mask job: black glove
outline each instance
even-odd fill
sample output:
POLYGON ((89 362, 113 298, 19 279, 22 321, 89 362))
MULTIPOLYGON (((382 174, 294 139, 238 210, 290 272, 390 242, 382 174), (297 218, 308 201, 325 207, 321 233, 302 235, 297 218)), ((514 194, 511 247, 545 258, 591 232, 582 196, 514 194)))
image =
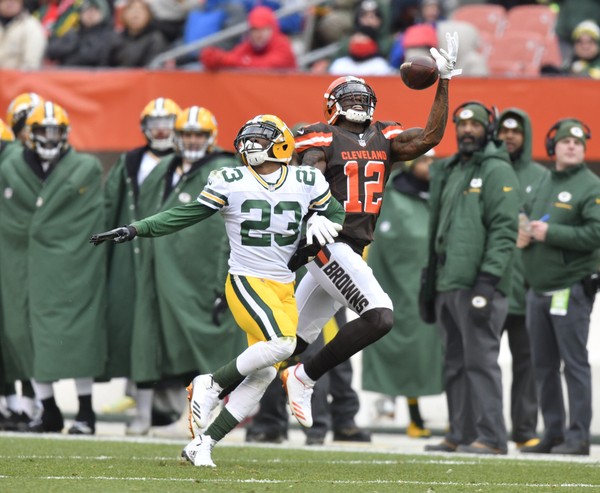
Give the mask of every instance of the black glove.
POLYGON ((132 226, 124 226, 103 233, 95 234, 90 237, 89 242, 94 244, 96 246, 106 241, 113 241, 116 243, 121 243, 133 240, 137 234, 136 229, 132 226))
POLYGON ((421 271, 421 283, 418 296, 419 314, 424 323, 432 324, 436 322, 435 305, 435 294, 428 293, 430 290, 427 286, 427 276, 428 272, 426 267, 421 271))
POLYGON ((310 245, 306 245, 306 238, 302 238, 296 251, 290 259, 288 263, 288 267, 292 272, 296 272, 302 266, 313 260, 313 259, 322 248, 319 243, 314 243, 310 245))
POLYGON ((493 297, 496 290, 495 286, 499 283, 500 278, 488 273, 480 272, 477 277, 472 292, 471 304, 469 308, 469 315, 475 324, 483 326, 487 324, 491 314, 493 297))
POLYGON ((213 303, 212 317, 212 321, 214 325, 219 326, 221 322, 220 319, 223 313, 228 309, 228 305, 225 294, 221 293, 217 293, 215 299, 213 303))

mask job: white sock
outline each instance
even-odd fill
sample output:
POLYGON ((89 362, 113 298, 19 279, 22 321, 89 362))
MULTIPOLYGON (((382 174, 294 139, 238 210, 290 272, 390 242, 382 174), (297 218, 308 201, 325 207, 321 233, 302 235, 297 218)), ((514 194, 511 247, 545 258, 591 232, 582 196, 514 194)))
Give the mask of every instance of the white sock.
POLYGON ((33 398, 29 397, 21 396, 20 402, 21 408, 21 412, 22 412, 26 413, 29 417, 33 417, 35 410, 35 402, 33 398))
POLYGON ((137 389, 136 407, 137 417, 138 417, 146 421, 151 421, 152 409, 152 403, 153 399, 154 391, 153 389, 137 389))
POLYGON ((32 378, 31 382, 34 389, 35 395, 38 400, 42 401, 47 398, 54 397, 53 384, 52 382, 48 383, 49 382, 38 382, 32 378))
POLYGON ((92 395, 93 378, 75 378, 75 383, 76 391, 78 396, 87 395, 92 395))
POLYGON ((311 387, 315 385, 316 381, 311 379, 306 373, 303 364, 300 364, 295 367, 291 368, 290 367, 290 371, 294 371, 297 378, 298 378, 306 385, 311 387))

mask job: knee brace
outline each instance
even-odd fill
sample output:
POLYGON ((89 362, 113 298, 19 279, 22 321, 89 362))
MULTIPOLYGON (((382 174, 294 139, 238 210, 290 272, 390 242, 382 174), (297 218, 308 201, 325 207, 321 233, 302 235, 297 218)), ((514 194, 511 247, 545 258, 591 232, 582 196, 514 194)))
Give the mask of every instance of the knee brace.
POLYGON ((237 369, 243 375, 248 375, 260 369, 274 365, 289 358, 293 352, 296 345, 296 338, 287 336, 259 342, 246 349, 237 359, 237 369))

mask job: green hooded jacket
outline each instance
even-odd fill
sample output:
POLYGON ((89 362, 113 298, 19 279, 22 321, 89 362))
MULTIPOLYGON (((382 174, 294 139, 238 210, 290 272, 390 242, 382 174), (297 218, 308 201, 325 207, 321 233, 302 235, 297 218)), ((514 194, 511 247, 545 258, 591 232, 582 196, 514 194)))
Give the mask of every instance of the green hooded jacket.
MULTIPOLYGON (((549 172, 547 168, 532 160, 532 130, 530 118, 527 113, 520 109, 512 107, 502 112, 498 120, 500 123, 509 115, 518 115, 523 122, 523 145, 521 154, 511 163, 515 171, 520 184, 521 211, 525 211, 527 203, 536 191, 539 184, 549 172)), ((525 303, 526 287, 522 254, 522 250, 516 248, 513 260, 513 269, 509 300, 509 314, 525 315, 525 303)))
POLYGON ((24 159, 25 152, 11 152, 0 168, 0 265, 4 331, 3 350, 15 365, 6 371, 10 380, 34 378, 42 383, 66 378, 95 377, 103 373, 106 362, 105 292, 106 253, 104 249, 90 248, 88 241, 89 235, 105 225, 101 164, 96 158, 70 149, 64 154, 44 182, 24 159))
POLYGON ((458 289, 472 289, 480 271, 500 278, 496 288, 505 295, 509 293, 512 270, 511 266, 518 232, 518 215, 520 202, 518 179, 510 163, 508 154, 502 144, 491 140, 483 151, 477 152, 466 162, 461 165, 458 154, 434 163, 431 168, 430 203, 431 216, 430 221, 429 257, 426 283, 424 289, 427 296, 431 297, 434 291, 443 292, 458 289))

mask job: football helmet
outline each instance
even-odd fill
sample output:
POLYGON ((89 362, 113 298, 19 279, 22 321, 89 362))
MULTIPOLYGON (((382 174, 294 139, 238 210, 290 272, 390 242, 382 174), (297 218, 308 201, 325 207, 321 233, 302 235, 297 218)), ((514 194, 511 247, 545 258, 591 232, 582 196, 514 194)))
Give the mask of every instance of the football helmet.
POLYGON ((11 127, 14 134, 18 135, 24 127, 26 122, 27 117, 35 107, 44 102, 44 99, 36 93, 32 92, 18 94, 9 104, 6 117, 6 123, 11 127))
POLYGON ((68 145, 67 141, 70 130, 70 124, 68 116, 65 110, 57 104, 49 101, 47 101, 42 104, 34 108, 26 120, 27 145, 38 154, 41 160, 46 161, 50 161, 56 158, 62 150, 66 149, 68 145))
POLYGON ((218 127, 216 119, 212 113, 208 109, 197 106, 192 106, 181 111, 175 122, 175 148, 176 152, 189 162, 194 162, 204 157, 207 151, 211 150, 215 144, 218 131, 218 127), (188 133, 207 134, 207 139, 202 143, 184 143, 183 134, 188 133))
POLYGON ((360 123, 372 120, 376 105, 377 100, 373 90, 364 80, 353 76, 346 76, 338 78, 331 83, 324 95, 324 114, 328 123, 334 125, 340 115, 344 116, 348 121, 360 123), (355 109, 356 105, 360 105, 363 109, 355 109))
POLYGON ((285 123, 277 116, 265 114, 267 115, 259 115, 247 122, 239 131, 234 141, 234 145, 236 149, 240 154, 244 163, 251 166, 257 166, 262 164, 266 161, 273 161, 282 163, 287 165, 291 161, 295 148, 294 138, 292 133, 285 123), (255 138, 268 139, 269 145, 265 148, 257 142, 251 140, 255 138))
POLYGON ((174 135, 173 133, 175 122, 181 110, 179 106, 172 99, 160 97, 149 102, 144 108, 141 114, 140 119, 141 128, 150 148, 159 151, 164 151, 173 148, 174 140, 174 135))
POLYGON ((0 119, 0 140, 3 141, 13 141, 16 139, 12 130, 4 121, 0 119))

